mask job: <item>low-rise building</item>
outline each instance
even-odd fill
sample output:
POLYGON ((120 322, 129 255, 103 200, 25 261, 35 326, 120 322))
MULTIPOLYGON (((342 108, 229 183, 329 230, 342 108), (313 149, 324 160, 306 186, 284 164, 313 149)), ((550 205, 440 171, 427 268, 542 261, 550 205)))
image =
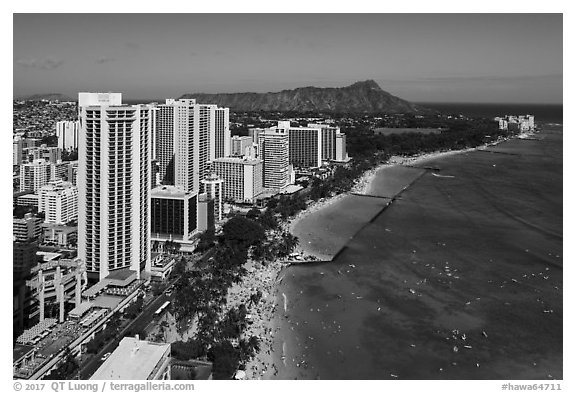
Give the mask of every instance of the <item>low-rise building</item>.
POLYGON ((30 206, 38 208, 39 203, 39 199, 37 194, 35 194, 31 191, 25 191, 15 194, 15 197, 14 204, 18 206, 30 206))
POLYGON ((176 262, 175 258, 173 256, 165 255, 161 253, 151 253, 151 272, 150 270, 151 281, 159 282, 164 281, 168 278, 172 271, 176 262))
POLYGON ((26 241, 39 239, 42 233, 41 225, 42 221, 39 217, 34 217, 31 213, 27 213, 22 219, 16 218, 13 219, 13 231, 14 241, 26 241))
POLYGON ((63 247, 76 247, 78 238, 78 230, 77 226, 72 226, 49 223, 42 224, 44 240, 44 243, 51 243, 63 247))
POLYGON ((62 160, 62 150, 58 147, 50 147, 43 143, 40 147, 32 147, 24 149, 24 157, 28 162, 32 162, 36 160, 42 159, 53 164, 55 164, 62 160))
POLYGON ((149 342, 150 341, 141 340, 137 337, 124 337, 116 349, 96 371, 90 379, 93 380, 163 380, 170 379, 170 344, 149 342))
POLYGON ((39 196, 38 212, 45 212, 45 223, 64 224, 78 219, 78 189, 70 183, 59 180, 53 180, 46 185, 40 188, 38 192, 39 196))
POLYGON ((42 159, 39 159, 29 163, 21 165, 20 170, 20 191, 33 191, 35 192, 48 183, 52 179, 55 177, 55 165, 42 159))

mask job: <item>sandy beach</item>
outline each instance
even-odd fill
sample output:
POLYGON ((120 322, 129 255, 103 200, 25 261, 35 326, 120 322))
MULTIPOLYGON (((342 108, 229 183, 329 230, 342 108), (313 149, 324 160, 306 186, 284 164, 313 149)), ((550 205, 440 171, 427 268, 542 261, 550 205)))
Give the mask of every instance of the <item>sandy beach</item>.
POLYGON ((258 337, 260 341, 260 349, 258 353, 246 366, 246 379, 261 379, 274 371, 272 365, 272 350, 274 331, 272 322, 279 299, 275 286, 278 279, 278 275, 284 265, 277 261, 265 265, 249 260, 245 265, 248 273, 239 284, 234 284, 227 292, 227 309, 239 306, 241 304, 245 304, 248 310, 248 318, 251 322, 243 333, 243 338, 248 339, 252 336, 258 337), (262 297, 257 304, 250 304, 250 296, 258 291, 262 292, 262 297))

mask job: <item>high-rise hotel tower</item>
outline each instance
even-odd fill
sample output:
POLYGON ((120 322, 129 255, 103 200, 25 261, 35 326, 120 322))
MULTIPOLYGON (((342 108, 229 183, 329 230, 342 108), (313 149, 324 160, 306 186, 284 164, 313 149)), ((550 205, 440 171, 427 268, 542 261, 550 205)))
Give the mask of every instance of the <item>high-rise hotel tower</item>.
POLYGON ((230 145, 229 112, 228 108, 219 108, 215 105, 203 104, 198 104, 195 99, 167 99, 165 104, 158 105, 156 115, 156 126, 155 157, 159 165, 159 176, 162 184, 173 185, 187 192, 200 191, 200 182, 209 172, 209 163, 218 157, 230 156, 230 145))
POLYGON ((263 187, 268 190, 276 192, 280 192, 284 190, 289 183, 290 179, 289 171, 289 136, 287 128, 278 128, 274 127, 265 130, 258 134, 258 151, 259 157, 263 162, 263 187))
POLYGON ((103 279, 112 271, 120 269, 129 269, 137 272, 139 279, 141 270, 150 270, 150 229, 151 143, 153 107, 139 105, 121 105, 121 93, 79 93, 79 117, 80 121, 78 182, 79 194, 78 249, 79 257, 86 261, 87 272, 90 277, 103 279))

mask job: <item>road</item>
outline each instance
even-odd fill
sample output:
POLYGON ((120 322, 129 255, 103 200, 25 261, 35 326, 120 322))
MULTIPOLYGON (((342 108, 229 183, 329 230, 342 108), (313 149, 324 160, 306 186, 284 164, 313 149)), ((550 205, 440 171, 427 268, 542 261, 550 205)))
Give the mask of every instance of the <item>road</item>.
MULTIPOLYGON (((144 330, 154 318, 154 313, 164 302, 168 300, 172 301, 175 295, 167 296, 166 291, 180 280, 180 278, 176 278, 168 282, 168 283, 163 293, 146 305, 140 314, 120 331, 116 338, 109 342, 92 358, 84 363, 81 367, 79 372, 81 380, 87 380, 91 377, 104 361, 101 359, 103 355, 114 350, 125 335, 130 332, 139 332, 144 330)), ((204 253, 200 258, 195 259, 194 263, 201 265, 205 263, 209 258, 213 256, 215 252, 215 247, 204 253)))
MULTIPOLYGON (((80 380, 86 380, 90 378, 103 362, 100 358, 106 353, 111 352, 116 348, 123 337, 130 332, 136 332, 144 330, 153 319, 154 317, 154 312, 166 301, 172 299, 164 293, 156 298, 148 304, 136 318, 129 323, 117 334, 116 338, 104 345, 104 347, 91 359, 81 366, 80 375, 80 380)), ((178 281, 178 279, 170 281, 168 287, 178 281)))

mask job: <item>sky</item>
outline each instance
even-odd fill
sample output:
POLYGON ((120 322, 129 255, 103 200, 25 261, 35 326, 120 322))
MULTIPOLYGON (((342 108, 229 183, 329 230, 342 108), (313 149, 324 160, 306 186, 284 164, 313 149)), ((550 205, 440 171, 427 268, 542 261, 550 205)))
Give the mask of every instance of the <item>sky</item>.
POLYGON ((40 93, 60 93, 75 97, 79 91, 120 91, 126 99, 159 99, 179 96, 185 93, 266 92, 307 86, 342 87, 361 80, 374 79, 385 91, 414 102, 558 103, 562 103, 563 61, 562 14, 13 14, 13 95, 17 97, 40 93))

